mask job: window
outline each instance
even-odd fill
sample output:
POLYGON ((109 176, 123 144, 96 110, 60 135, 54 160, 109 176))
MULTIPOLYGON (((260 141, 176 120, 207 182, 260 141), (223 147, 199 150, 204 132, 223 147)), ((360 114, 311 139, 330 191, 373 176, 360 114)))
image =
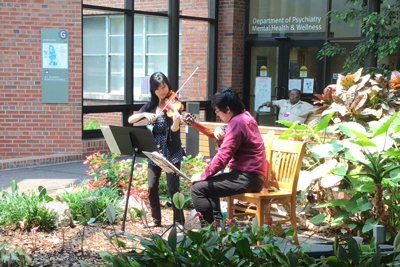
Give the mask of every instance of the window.
MULTIPOLYGON (((181 92, 182 101, 201 101, 201 108, 210 108, 206 97, 211 95, 210 90, 215 91, 216 77, 215 65, 216 57, 212 51, 208 51, 208 47, 215 47, 217 23, 217 1, 201 0, 197 1, 195 5, 186 1, 181 1, 180 16, 175 12, 168 13, 169 5, 173 6, 177 2, 172 3, 165 0, 154 2, 143 2, 124 0, 106 4, 85 0, 82 5, 83 55, 83 95, 82 110, 85 124, 95 125, 99 124, 130 125, 127 121, 129 116, 138 111, 149 97, 148 77, 155 71, 163 71, 166 75, 171 74, 180 87, 180 76, 186 80, 196 67, 202 66, 194 77, 181 92), (170 23, 169 19, 180 19, 179 32, 178 36, 169 36, 168 28, 170 23), (178 49, 174 49, 170 58, 168 46, 172 42, 178 49), (120 114, 115 116, 109 114, 120 114)), ((102 137, 101 131, 97 129, 83 130, 83 139, 102 137)))
MULTIPOLYGON (((93 103, 98 104, 109 104, 109 101, 120 102, 124 100, 124 19, 123 15, 102 15, 100 16, 88 16, 84 17, 83 26, 83 37, 84 49, 83 53, 84 69, 84 82, 83 87, 85 104, 93 103)), ((148 85, 148 79, 151 74, 157 71, 161 71, 167 75, 168 71, 168 17, 151 16, 136 14, 134 17, 134 42, 133 46, 134 56, 134 89, 134 100, 138 101, 147 100, 150 96, 148 85)))
POLYGON ((107 104, 111 101, 119 103, 123 103, 124 97, 124 15, 96 15, 94 16, 85 16, 83 19, 83 80, 84 104, 107 104))
POLYGON ((134 100, 146 100, 150 98, 150 93, 148 83, 148 79, 151 74, 157 71, 160 71, 167 75, 168 71, 168 18, 166 17, 150 16, 135 14, 134 19, 134 96, 134 100))

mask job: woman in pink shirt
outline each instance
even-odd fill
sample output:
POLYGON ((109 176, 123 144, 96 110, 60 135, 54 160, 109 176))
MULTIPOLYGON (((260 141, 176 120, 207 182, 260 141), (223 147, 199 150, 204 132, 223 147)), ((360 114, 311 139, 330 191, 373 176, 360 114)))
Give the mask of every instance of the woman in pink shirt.
MULTIPOLYGON (((217 139, 223 139, 222 143, 209 165, 203 173, 193 175, 191 179, 192 183, 191 192, 192 201, 197 212, 200 212, 207 223, 211 223, 215 220, 218 222, 222 221, 222 216, 219 198, 247 192, 260 192, 264 186, 264 180, 266 176, 267 166, 265 149, 263 140, 259 131, 257 123, 250 113, 245 108, 239 96, 235 90, 231 88, 224 88, 213 96, 211 104, 217 114, 223 122, 227 122, 226 132, 215 131, 215 135, 217 139), (223 172, 224 168, 229 166, 229 172, 223 172)), ((204 221, 200 219, 200 222, 204 225, 204 221)))

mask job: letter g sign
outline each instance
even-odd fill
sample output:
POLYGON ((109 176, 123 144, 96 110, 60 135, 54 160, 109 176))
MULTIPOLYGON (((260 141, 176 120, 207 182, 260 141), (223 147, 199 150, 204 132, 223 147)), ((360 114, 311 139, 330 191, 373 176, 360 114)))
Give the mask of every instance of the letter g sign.
POLYGON ((62 30, 59 32, 59 36, 62 40, 63 39, 67 38, 68 34, 66 30, 62 30))

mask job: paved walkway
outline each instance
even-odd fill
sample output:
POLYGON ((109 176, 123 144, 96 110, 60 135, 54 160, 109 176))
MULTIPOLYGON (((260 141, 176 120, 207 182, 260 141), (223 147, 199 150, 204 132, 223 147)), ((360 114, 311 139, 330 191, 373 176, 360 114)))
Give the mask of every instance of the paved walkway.
POLYGON ((72 162, 44 165, 29 167, 0 170, 0 188, 8 192, 11 192, 11 177, 17 182, 20 193, 25 192, 29 189, 34 189, 37 193, 37 188, 41 185, 46 188, 48 192, 55 191, 55 190, 69 187, 74 184, 79 184, 84 180, 89 177, 86 173, 86 170, 89 170, 89 165, 84 165, 82 161, 72 162))

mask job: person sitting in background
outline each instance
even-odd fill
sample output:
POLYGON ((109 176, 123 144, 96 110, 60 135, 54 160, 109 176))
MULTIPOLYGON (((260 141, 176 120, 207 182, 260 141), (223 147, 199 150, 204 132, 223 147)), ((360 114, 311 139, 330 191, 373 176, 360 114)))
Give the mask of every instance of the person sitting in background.
POLYGON ((217 152, 208 166, 201 174, 194 174, 191 178, 192 183, 191 190, 191 195, 194 207, 196 211, 201 213, 204 220, 199 220, 203 227, 206 222, 211 224, 215 220, 219 223, 223 218, 220 205, 220 197, 224 197, 242 193, 255 193, 260 192, 263 188, 267 170, 266 154, 263 140, 258 128, 257 123, 250 113, 246 110, 237 92, 233 88, 227 87, 216 93, 212 99, 211 105, 215 110, 216 115, 224 122, 228 123, 226 127, 226 132, 221 130, 213 132, 217 139, 222 139, 222 143, 217 152), (230 168, 228 172, 220 172, 227 166, 230 168))
MULTIPOLYGON (((301 94, 300 90, 296 89, 291 89, 289 96, 289 100, 285 99, 278 100, 274 100, 271 102, 266 102, 261 105, 262 106, 270 107, 275 106, 279 106, 279 111, 278 120, 282 121, 286 121, 293 122, 298 121, 300 125, 305 121, 310 113, 314 113, 317 108, 315 108, 310 104, 306 102, 300 100, 300 96, 301 94)), ((277 126, 285 126, 281 124, 277 124, 277 126)))

